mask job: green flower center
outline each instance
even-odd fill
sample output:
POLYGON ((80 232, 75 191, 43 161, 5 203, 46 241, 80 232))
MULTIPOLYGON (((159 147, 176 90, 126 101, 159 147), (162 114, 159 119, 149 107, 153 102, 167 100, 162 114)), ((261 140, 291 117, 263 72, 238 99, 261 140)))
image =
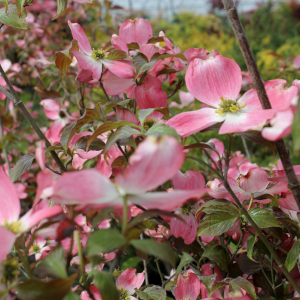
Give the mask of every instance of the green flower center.
POLYGON ((93 49, 92 52, 91 58, 92 56, 92 58, 97 60, 102 59, 106 57, 105 52, 103 49, 96 49, 98 50, 93 49))
POLYGON ((4 268, 3 277, 1 278, 1 282, 2 284, 6 284, 14 279, 19 273, 18 269, 19 267, 19 262, 11 258, 8 258, 4 263, 4 268))
POLYGON ((21 227, 22 224, 21 221, 17 221, 10 223, 9 224, 7 220, 4 220, 4 222, 3 227, 11 231, 16 234, 22 232, 21 227))
POLYGON ((119 289, 119 300, 130 300, 130 297, 128 295, 128 291, 123 288, 119 289))
POLYGON ((241 109, 247 105, 244 103, 240 105, 237 101, 233 100, 225 99, 222 97, 221 96, 221 101, 222 101, 220 105, 219 104, 219 109, 216 110, 216 114, 217 112, 221 117, 224 113, 228 112, 235 113, 239 111, 241 109))
POLYGON ((37 244, 33 244, 30 250, 32 251, 30 252, 39 253, 41 249, 39 245, 37 244))
POLYGON ((189 204, 185 204, 181 207, 182 209, 182 214, 186 215, 190 215, 189 214, 192 209, 192 205, 191 207, 189 204))
POLYGON ((156 123, 155 120, 151 119, 146 119, 144 123, 144 126, 143 126, 146 131, 148 130, 156 123))

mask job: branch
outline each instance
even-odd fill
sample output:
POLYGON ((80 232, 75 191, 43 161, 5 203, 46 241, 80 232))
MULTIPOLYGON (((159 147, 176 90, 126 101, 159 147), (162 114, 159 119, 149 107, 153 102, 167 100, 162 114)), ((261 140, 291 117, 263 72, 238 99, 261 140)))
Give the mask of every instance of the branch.
POLYGON ((179 80, 179 81, 175 88, 167 97, 168 100, 170 98, 178 92, 178 90, 180 90, 183 85, 183 80, 179 80))
MULTIPOLYGON (((47 148, 51 146, 50 142, 48 140, 38 126, 26 108, 16 92, 13 87, 11 83, 7 77, 0 63, 0 72, 10 90, 11 94, 6 91, 5 95, 10 99, 13 101, 14 105, 15 105, 20 109, 24 116, 29 122, 34 130, 36 132, 40 139, 45 141, 46 145, 47 148)), ((56 152, 54 151, 50 151, 51 154, 54 160, 55 160, 61 171, 61 173, 63 173, 67 171, 64 165, 59 158, 56 152)), ((2 86, 1 91, 5 90, 2 86)))
MULTIPOLYGON (((235 35, 237 39, 242 53, 253 82, 255 88, 257 92, 261 105, 263 109, 270 109, 272 108, 262 79, 259 72, 255 59, 252 52, 248 41, 242 25, 239 18, 237 11, 234 5, 233 0, 223 0, 224 5, 227 16, 233 28, 235 35)), ((284 168, 289 183, 289 187, 293 193, 296 202, 299 209, 300 209, 300 186, 297 178, 289 155, 289 151, 286 147, 283 138, 275 142, 276 147, 284 168)))

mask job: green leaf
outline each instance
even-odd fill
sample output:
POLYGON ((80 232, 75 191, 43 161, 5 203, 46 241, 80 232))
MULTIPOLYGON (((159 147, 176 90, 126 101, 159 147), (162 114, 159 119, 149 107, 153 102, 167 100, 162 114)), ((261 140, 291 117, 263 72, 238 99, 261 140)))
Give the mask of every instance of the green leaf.
POLYGON ((262 269, 261 264, 255 262, 250 259, 249 259, 247 255, 240 255, 240 256, 236 258, 236 263, 237 261, 238 266, 242 272, 248 275, 256 273, 260 270, 262 269))
POLYGON ((20 29, 27 29, 26 21, 25 19, 27 15, 26 10, 23 10, 19 18, 19 16, 17 6, 14 4, 9 4, 7 10, 7 12, 5 7, 0 9, 0 22, 8 26, 11 26, 20 29))
POLYGON ((56 57, 55 64, 58 69, 65 75, 66 75, 67 68, 69 67, 72 62, 73 58, 73 54, 72 54, 71 50, 79 50, 78 43, 78 41, 74 39, 68 49, 56 53, 56 57))
POLYGON ((128 228, 132 227, 141 222, 150 218, 158 216, 164 216, 173 217, 178 219, 184 222, 183 217, 182 219, 179 215, 172 213, 174 212, 170 212, 159 210, 151 210, 149 209, 140 214, 139 214, 131 220, 128 224, 128 228))
POLYGON ((57 99, 62 98, 62 95, 58 92, 54 90, 49 90, 44 87, 45 86, 40 85, 39 86, 35 86, 34 88, 39 96, 43 99, 49 99, 49 98, 53 99, 57 99))
POLYGON ((65 300, 81 300, 80 296, 76 294, 72 291, 71 291, 62 299, 65 300))
POLYGON ((135 50, 140 49, 139 45, 138 44, 133 42, 134 43, 127 44, 128 50, 135 50))
POLYGON ((25 300, 53 300, 53 299, 57 300, 61 300, 69 293, 76 278, 78 274, 77 273, 65 279, 55 279, 47 281, 42 281, 35 279, 29 279, 25 281, 21 282, 14 288, 17 292, 20 299, 25 300))
POLYGON ((110 101, 106 103, 102 106, 101 105, 101 110, 104 115, 108 115, 107 114, 113 107, 117 106, 121 106, 123 107, 129 103, 134 98, 128 98, 130 99, 126 99, 116 100, 110 101))
POLYGON ((181 260, 177 268, 176 272, 177 276, 182 271, 183 267, 189 264, 193 261, 195 260, 187 253, 185 252, 184 251, 182 257, 181 255, 181 260))
POLYGON ((147 116, 153 113, 155 109, 154 108, 151 108, 147 109, 140 109, 138 112, 138 118, 141 124, 141 128, 144 128, 144 122, 147 116))
POLYGON ((128 57, 127 53, 121 50, 118 50, 112 49, 109 53, 107 57, 107 59, 113 60, 122 59, 126 59, 128 57))
POLYGON ((136 291, 137 296, 142 300, 166 300, 166 296, 167 296, 166 292, 162 287, 154 285, 151 285, 153 286, 148 287, 141 291, 137 290, 136 291))
POLYGON ((66 0, 57 0, 57 14, 51 19, 54 20, 58 18, 58 17, 62 15, 62 13, 66 10, 67 4, 68 1, 66 0))
POLYGON ((295 113, 293 122, 292 126, 292 130, 293 146, 294 151, 299 151, 300 149, 300 136, 299 132, 300 124, 300 100, 298 103, 297 109, 295 113))
POLYGON ((298 239, 294 244, 288 254, 285 262, 285 266, 289 272, 293 269, 299 257, 300 251, 300 239, 298 239))
POLYGON ((67 150, 68 148, 69 143, 72 137, 75 133, 74 130, 76 128, 77 122, 78 121, 74 121, 64 127, 61 137, 60 141, 62 146, 64 150, 67 150), (73 131, 74 133, 72 136, 73 131))
POLYGON ((242 277, 238 277, 236 278, 231 280, 230 284, 234 289, 234 285, 235 285, 245 290, 250 296, 252 300, 256 300, 257 298, 256 294, 255 289, 252 283, 251 283, 246 279, 242 277))
POLYGON ((63 247, 59 245, 52 249, 52 250, 49 255, 44 258, 39 264, 36 269, 37 274, 44 274, 41 276, 51 276, 63 278, 67 278, 66 263, 65 251, 63 247))
POLYGON ((116 143, 119 140, 127 139, 133 135, 141 135, 143 134, 139 131, 131 127, 126 125, 126 126, 119 127, 115 132, 110 135, 107 141, 104 149, 104 153, 106 153, 112 145, 116 143))
POLYGON ((151 37, 148 41, 148 44, 154 44, 158 42, 164 42, 164 40, 162 36, 153 36, 155 37, 151 37))
POLYGON ((215 281, 217 276, 216 272, 215 274, 208 276, 200 276, 200 277, 201 282, 203 282, 207 289, 209 293, 210 293, 210 292, 215 281))
POLYGON ((161 70, 160 72, 158 72, 156 76, 158 77, 159 76, 165 74, 170 74, 178 72, 174 69, 165 69, 161 70))
POLYGON ((62 148, 61 144, 55 144, 57 145, 53 145, 47 148, 46 150, 46 154, 51 151, 62 152, 64 152, 65 151, 63 147, 62 148))
POLYGON ((257 207, 250 209, 248 212, 257 225, 257 226, 261 228, 276 227, 281 227, 281 226, 278 220, 273 216, 272 212, 267 209, 262 208, 258 207, 257 207))
POLYGON ((181 139, 177 132, 174 128, 169 126, 165 124, 159 123, 155 123, 147 132, 146 134, 147 136, 152 135, 158 136, 167 135, 171 136, 177 139, 178 143, 179 142, 181 141, 181 139))
POLYGON ((218 236, 229 230, 233 225, 236 220, 237 220, 238 216, 234 214, 231 214, 229 210, 227 213, 216 211, 216 212, 206 215, 200 223, 198 227, 197 234, 199 236, 210 237, 214 236, 218 236))
POLYGON ((148 62, 148 61, 147 57, 143 54, 142 53, 138 53, 138 54, 134 56, 132 60, 133 60, 133 66, 136 70, 137 74, 138 73, 140 69, 144 64, 148 62))
POLYGON ((174 268, 175 264, 175 257, 174 252, 172 248, 168 242, 166 242, 158 243, 153 240, 147 239, 143 239, 145 240, 132 240, 131 243, 135 248, 148 254, 153 255, 164 261, 170 263, 174 268))
MULTIPOLYGON (((85 151, 86 151, 87 146, 88 142, 90 136, 84 136, 80 138, 75 142, 74 149, 81 149, 85 151)), ((98 139, 96 139, 90 144, 89 149, 89 151, 98 151, 104 149, 105 145, 105 144, 102 140, 98 139)))
POLYGON ((255 236, 250 235, 247 240, 247 254, 248 258, 254 261, 256 261, 253 258, 253 249, 255 244, 256 238, 255 236))
POLYGON ((225 280, 218 282, 216 282, 212 285, 209 295, 210 298, 214 292, 219 289, 228 285, 229 285, 229 281, 228 283, 226 278, 225 280))
POLYGON ((210 245, 206 247, 204 253, 202 254, 202 258, 205 257, 215 262, 221 270, 229 271, 228 270, 227 266, 228 264, 230 259, 228 254, 227 252, 222 246, 218 245, 210 245))
POLYGON ((18 13, 19 18, 22 14, 23 8, 25 1, 26 0, 16 0, 16 4, 18 12, 18 13))
POLYGON ((152 60, 154 61, 151 61, 142 65, 137 74, 137 76, 138 76, 143 73, 149 70, 150 69, 156 64, 156 60, 152 60))
POLYGON ((102 297, 102 300, 119 300, 119 293, 117 289, 113 278, 112 275, 106 272, 102 271, 103 272, 95 272, 94 278, 94 282, 95 284, 98 288, 102 297))
POLYGON ((174 57, 174 58, 176 57, 182 59, 186 61, 187 60, 185 56, 181 53, 177 54, 173 55, 175 54, 166 54, 160 55, 157 59, 157 60, 161 59, 174 57))
POLYGON ((237 216, 240 216, 240 211, 238 207, 232 202, 227 200, 223 200, 215 199, 214 200, 210 200, 203 204, 198 210, 196 214, 196 216, 201 212, 206 212, 204 213, 210 214, 215 212, 218 211, 226 213, 230 213, 237 216))
POLYGON ((218 151, 215 149, 215 145, 212 143, 205 143, 199 142, 201 143, 197 143, 189 145, 184 146, 184 149, 193 149, 197 148, 204 149, 208 149, 213 151, 218 154, 219 158, 220 158, 218 151))
POLYGON ((122 270, 125 270, 129 268, 136 268, 137 264, 142 261, 139 259, 141 258, 135 257, 130 257, 130 258, 123 262, 122 266, 121 267, 122 270))
POLYGON ((101 229, 94 232, 89 238, 87 244, 87 251, 89 256, 91 256, 96 255, 100 253, 105 253, 113 251, 126 245, 127 241, 124 236, 120 234, 118 230, 111 228, 107 229, 101 229))
MULTIPOLYGON (((100 113, 98 108, 97 106, 93 109, 86 109, 84 114, 77 120, 72 122, 66 126, 64 128, 62 133, 60 142, 64 149, 67 150, 68 148, 69 143, 74 134, 79 131, 80 128, 86 124, 96 120, 100 120, 100 113)), ((94 140, 98 136, 95 136, 94 140)))
POLYGON ((20 157, 17 162, 15 166, 9 171, 9 176, 12 182, 14 182, 20 178, 24 173, 30 170, 32 163, 35 158, 35 155, 29 153, 25 155, 20 157))
POLYGON ((6 13, 8 9, 8 0, 0 0, 0 3, 4 6, 5 10, 6 13))
POLYGON ((140 128, 140 127, 136 125, 125 121, 113 122, 108 121, 108 122, 103 123, 97 130, 96 129, 92 136, 90 136, 87 147, 87 151, 88 150, 89 146, 95 138, 104 133, 111 130, 116 129, 122 126, 127 126, 136 128, 140 128))

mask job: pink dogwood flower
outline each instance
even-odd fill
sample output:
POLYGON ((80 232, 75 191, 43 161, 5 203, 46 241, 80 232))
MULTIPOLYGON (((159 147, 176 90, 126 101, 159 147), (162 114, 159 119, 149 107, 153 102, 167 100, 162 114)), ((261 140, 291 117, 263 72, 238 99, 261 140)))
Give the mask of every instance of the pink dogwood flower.
POLYGON ((182 109, 187 106, 194 102, 195 99, 193 95, 188 92, 180 91, 179 92, 179 97, 181 104, 175 103, 177 102, 172 102, 170 103, 170 107, 174 107, 177 108, 182 109))
POLYGON ((240 68, 234 61, 219 55, 217 51, 207 52, 207 53, 199 51, 198 55, 194 50, 192 54, 195 58, 191 60, 186 75, 186 84, 189 92, 197 99, 204 103, 206 106, 200 110, 185 112, 177 115, 170 119, 166 124, 176 129, 180 136, 185 137, 204 129, 217 123, 223 122, 219 131, 220 134, 236 132, 245 132, 249 130, 254 130, 261 129, 266 122, 273 117, 277 110, 288 108, 292 100, 298 94, 298 89, 293 86, 286 90, 282 90, 287 81, 278 79, 265 84, 273 109, 265 110, 262 109, 255 89, 248 90, 241 98, 238 98, 242 84, 242 76, 240 68))
MULTIPOLYGON (((50 251, 50 246, 48 245, 46 240, 40 237, 36 237, 34 241, 29 249, 28 254, 30 255, 34 255, 36 261, 40 260, 45 253, 43 252, 46 251, 50 251)), ((33 236, 29 236, 26 242, 26 248, 29 243, 32 237, 33 236)))
POLYGON ((152 37, 152 28, 151 24, 147 21, 141 18, 137 18, 134 20, 128 20, 122 23, 119 30, 119 35, 113 34, 111 42, 115 49, 124 51, 128 53, 128 49, 127 45, 133 43, 137 43, 141 47, 146 44, 147 44, 148 40, 152 37))
MULTIPOLYGON (((22 70, 19 64, 18 63, 12 64, 10 60, 8 59, 2 59, 4 60, 0 60, 0 64, 2 67, 5 73, 11 71, 8 75, 7 73, 7 77, 10 78, 22 70)), ((0 74, 0 85, 8 90, 9 90, 9 88, 6 83, 3 77, 0 74)), ((5 94, 0 91, 0 100, 5 100, 6 96, 5 94)), ((19 88, 13 85, 13 87, 17 92, 21 92, 23 91, 19 88)))
POLYGON ((132 65, 131 61, 119 60, 111 60, 107 58, 106 52, 102 49, 92 49, 87 37, 79 24, 68 21, 69 27, 70 27, 73 38, 78 41, 78 44, 80 51, 76 50, 71 50, 78 62, 79 68, 92 71, 93 75, 93 79, 99 80, 101 76, 102 72, 104 66, 117 76, 128 79, 135 77, 135 70, 132 65))
POLYGON ((4 173, 0 172, 0 204, 1 208, 0 213, 0 239, 3 243, 0 249, 0 261, 6 258, 6 256, 9 252, 14 244, 16 237, 21 234, 31 229, 31 228, 42 220, 50 217, 62 212, 62 208, 58 205, 48 208, 36 211, 33 209, 29 210, 25 215, 20 218, 19 217, 21 210, 20 200, 18 199, 16 191, 13 184, 10 180, 4 173))
POLYGON ((151 209, 151 208, 171 210, 181 205, 187 200, 191 198, 203 196, 206 192, 205 188, 194 190, 176 190, 169 192, 157 192, 145 193, 156 188, 170 179, 177 173, 183 162, 184 158, 184 153, 181 146, 174 137, 164 136, 159 138, 151 136, 140 143, 133 155, 130 156, 129 162, 129 166, 115 176, 115 183, 113 183, 107 178, 94 169, 86 169, 81 171, 69 173, 59 178, 51 189, 51 199, 57 203, 72 204, 78 204, 82 207, 87 205, 104 206, 113 205, 118 207, 122 206, 124 196, 127 200, 130 205, 137 203, 151 209))
POLYGON ((200 293, 200 281, 196 275, 190 270, 188 270, 184 275, 180 274, 179 275, 177 281, 177 285, 174 291, 174 295, 176 300, 188 299, 191 300, 197 300, 200 293))
MULTIPOLYGON (((249 199, 253 196, 255 198, 265 194, 270 194, 272 195, 281 193, 287 191, 287 183, 282 183, 276 184, 272 186, 269 186, 269 177, 267 173, 263 170, 259 168, 252 168, 244 175, 240 175, 238 179, 236 180, 228 176, 228 182, 230 186, 233 191, 237 196, 241 202, 249 199)), ((208 191, 209 195, 217 199, 227 199, 233 202, 232 198, 222 183, 219 179, 216 178, 212 181, 208 182, 208 191)), ((254 202, 258 201, 261 203, 267 203, 271 201, 271 199, 264 200, 254 200, 254 202)))
POLYGON ((142 84, 138 85, 133 78, 128 79, 117 76, 110 71, 106 71, 103 75, 102 81, 105 89, 108 95, 117 95, 126 92, 131 97, 136 97, 136 102, 140 109, 154 108, 159 107, 167 107, 167 96, 166 92, 162 88, 162 84, 160 80, 154 76, 147 74, 143 80, 142 84))
MULTIPOLYGON (((262 132, 262 136, 266 139, 271 141, 275 141, 278 140, 291 133, 292 129, 292 126, 297 105, 298 101, 298 96, 295 96, 292 101, 290 107, 284 110, 280 111, 278 111, 274 117, 270 120, 270 127, 267 127, 263 128, 262 132)), ((293 85, 295 87, 299 89, 300 85, 300 81, 298 80, 294 80, 293 85)))
MULTIPOLYGON (((116 281, 116 286, 119 292, 119 295, 120 299, 131 300, 139 300, 131 295, 135 294, 135 289, 139 289, 142 285, 145 279, 145 274, 144 276, 145 271, 141 273, 137 274, 137 270, 132 268, 129 268, 122 272, 118 277, 116 281)), ((93 295, 96 300, 102 300, 102 297, 97 287, 91 287, 91 291, 93 295)), ((83 291, 81 295, 81 299, 84 300, 91 300, 87 292, 83 291)))
POLYGON ((45 99, 40 102, 40 103, 44 108, 45 115, 49 118, 49 119, 54 121, 50 126, 49 130, 46 132, 46 136, 50 142, 55 143, 59 142, 60 140, 60 133, 64 126, 73 121, 77 119, 76 118, 68 114, 65 107, 61 107, 61 106, 58 102, 58 101, 51 99, 45 99))

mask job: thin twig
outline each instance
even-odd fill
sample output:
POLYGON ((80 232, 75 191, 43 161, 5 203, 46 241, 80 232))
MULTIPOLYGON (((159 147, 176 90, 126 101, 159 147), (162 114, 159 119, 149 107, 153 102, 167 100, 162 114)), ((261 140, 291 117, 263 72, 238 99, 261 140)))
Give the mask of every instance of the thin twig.
POLYGON ((228 270, 229 270, 233 262, 235 257, 240 249, 240 245, 242 241, 243 237, 244 239, 244 233, 245 235, 244 231, 243 231, 237 245, 235 250, 231 257, 231 258, 228 264, 228 270))
POLYGON ((246 139, 243 137, 241 137, 242 141, 245 151, 247 158, 248 156, 249 161, 251 161, 251 157, 247 144, 246 139))
MULTIPOLYGON (((13 97, 12 99, 9 94, 9 96, 8 96, 19 109, 20 109, 24 116, 29 122, 34 130, 37 134, 41 140, 44 140, 47 148, 51 146, 50 142, 48 140, 38 126, 26 108, 16 92, 13 87, 11 83, 7 77, 0 63, 0 72, 7 85, 8 86, 13 97)), ((63 173, 67 171, 64 165, 61 161, 56 152, 54 151, 50 151, 51 154, 53 158, 59 167, 61 171, 61 173, 63 173)))
POLYGON ((85 111, 84 97, 85 87, 84 89, 84 84, 81 84, 80 87, 81 98, 79 102, 79 111, 81 116, 83 116, 83 115, 85 111))
POLYGON ((175 88, 167 97, 168 99, 170 98, 174 95, 180 90, 183 85, 183 80, 179 80, 179 81, 175 88))
MULTIPOLYGON (((145 284, 147 285, 149 284, 149 280, 147 268, 147 263, 145 259, 143 259, 143 265, 145 273, 145 284)), ((140 234, 140 239, 143 240, 143 233, 140 234)))
POLYGON ((54 173, 58 175, 63 175, 57 171, 53 170, 51 167, 46 164, 45 163, 45 167, 54 173))
MULTIPOLYGON (((8 171, 10 171, 10 164, 8 156, 5 145, 4 146, 4 142, 3 141, 3 146, 2 150, 4 157, 5 160, 8 168, 8 171)), ((1 113, 0 114, 0 134, 2 139, 4 137, 4 133, 2 120, 1 113)))
MULTIPOLYGON (((272 107, 270 102, 265 88, 264 83, 260 75, 256 62, 240 20, 236 9, 234 5, 233 0, 223 0, 224 5, 226 13, 230 22, 232 26, 248 69, 250 74, 253 81, 253 84, 257 92, 261 105, 263 109, 271 109, 272 107)), ((300 209, 300 185, 297 178, 289 155, 289 151, 286 147, 283 138, 275 142, 276 148, 281 160, 289 183, 289 187, 293 193, 296 202, 299 209, 300 209)))

